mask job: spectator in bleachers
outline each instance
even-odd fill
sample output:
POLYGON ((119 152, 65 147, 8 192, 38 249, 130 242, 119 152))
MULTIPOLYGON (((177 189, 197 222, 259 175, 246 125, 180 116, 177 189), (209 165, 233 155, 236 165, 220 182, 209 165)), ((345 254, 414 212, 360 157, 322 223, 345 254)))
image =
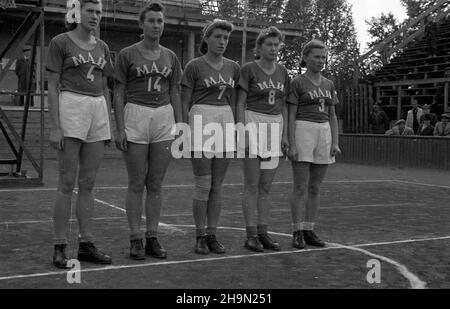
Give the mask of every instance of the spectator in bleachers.
POLYGON ((422 118, 423 119, 423 123, 420 124, 418 135, 423 136, 433 136, 435 127, 432 125, 431 121, 432 119, 431 114, 424 114, 422 118))
POLYGON ((441 117, 441 122, 438 122, 434 130, 434 136, 443 136, 450 137, 450 122, 449 124, 450 117, 450 113, 444 113, 441 117))
POLYGON ((405 120, 401 119, 396 122, 394 127, 386 132, 385 134, 387 135, 396 136, 409 136, 414 135, 414 131, 409 127, 406 126, 406 124, 405 120))
POLYGON ((425 26, 424 35, 426 39, 427 45, 427 49, 428 57, 436 57, 437 55, 438 48, 437 47, 437 43, 438 39, 437 37, 439 29, 438 28, 438 24, 433 16, 428 16, 425 21, 425 26))
POLYGON ((370 130, 371 134, 384 134, 389 128, 389 119, 386 113, 380 108, 378 104, 374 104, 373 107, 372 111, 369 116, 369 118, 370 130))
POLYGON ((431 112, 431 106, 427 104, 425 104, 422 106, 423 112, 423 114, 420 119, 420 124, 422 124, 426 115, 429 115, 432 127, 433 126, 435 126, 438 121, 436 114, 432 113, 431 112))
POLYGON ((421 116, 423 115, 423 110, 419 107, 418 102, 416 98, 411 98, 411 103, 412 109, 408 111, 406 121, 406 127, 412 128, 415 135, 416 134, 417 134, 419 128, 421 116))

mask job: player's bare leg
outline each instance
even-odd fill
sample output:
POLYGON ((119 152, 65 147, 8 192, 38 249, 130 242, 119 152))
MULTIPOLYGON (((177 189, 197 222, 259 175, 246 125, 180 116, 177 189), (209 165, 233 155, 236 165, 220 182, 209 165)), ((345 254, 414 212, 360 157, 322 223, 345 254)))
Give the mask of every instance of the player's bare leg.
POLYGON ((305 245, 303 237, 302 215, 305 209, 308 198, 308 187, 310 172, 310 163, 302 162, 292 162, 293 176, 294 183, 293 192, 291 199, 291 208, 293 227, 293 246, 298 249, 302 249, 305 248, 305 245))
POLYGON ((212 159, 208 159, 204 157, 200 158, 194 158, 191 159, 195 180, 195 185, 193 203, 193 213, 196 230, 196 240, 195 252, 198 254, 205 255, 209 253, 209 249, 207 245, 206 234, 207 211, 209 195, 212 181, 211 171, 212 167, 212 159))
POLYGON ((320 188, 327 171, 328 165, 323 165, 311 164, 310 169, 310 176, 308 188, 308 200, 306 206, 306 210, 304 213, 304 220, 303 218, 304 225, 303 229, 305 242, 310 245, 322 247, 326 244, 321 240, 317 236, 314 232, 314 226, 316 217, 320 204, 320 188))
POLYGON ((145 180, 147 173, 147 158, 149 146, 128 142, 127 151, 123 152, 124 159, 126 164, 128 175, 128 188, 126 198, 126 210, 130 233, 130 256, 135 259, 140 260, 145 259, 145 254, 143 242, 143 236, 140 229, 143 209, 143 203, 142 199, 145 186, 145 180))
POLYGON ((81 141, 73 138, 64 138, 64 148, 65 149, 58 151, 58 187, 56 200, 54 206, 53 218, 55 254, 53 258, 53 263, 60 268, 66 268, 69 258, 67 257, 66 250, 70 216, 71 218, 71 200, 76 179, 79 161, 79 153, 81 145, 81 141))
POLYGON ((214 253, 221 254, 225 253, 225 249, 216 239, 216 233, 221 211, 222 197, 222 186, 225 176, 227 170, 231 159, 219 158, 212 159, 211 173, 212 179, 211 183, 211 187, 207 204, 207 242, 209 250, 214 253))
POLYGON ((157 234, 162 205, 162 198, 161 194, 163 181, 172 157, 170 152, 172 141, 165 141, 157 143, 150 144, 148 156, 148 170, 146 180, 147 196, 145 206, 147 222, 146 243, 146 250, 148 254, 154 257, 163 259, 167 258, 167 251, 158 243, 157 234))
POLYGON ((100 264, 111 264, 112 260, 111 257, 103 253, 96 248, 93 243, 92 228, 92 220, 94 203, 93 192, 96 176, 98 170, 103 156, 105 144, 104 140, 99 142, 82 144, 80 151, 79 192, 77 202, 76 212, 78 220, 80 232, 78 259, 82 261, 90 262, 100 264))
POLYGON ((257 221, 258 213, 257 215, 258 192, 260 173, 260 162, 258 158, 246 158, 243 160, 244 176, 244 192, 242 204, 243 208, 244 217, 246 225, 247 238, 245 242, 245 247, 250 250, 257 252, 264 252, 263 245, 259 241, 257 234, 257 221))
POLYGON ((258 213, 258 222, 257 229, 259 241, 261 242, 265 249, 277 251, 281 250, 279 244, 271 239, 268 234, 269 216, 271 205, 271 199, 270 194, 273 180, 277 171, 277 168, 273 169, 264 169, 260 171, 259 183, 258 188, 258 201, 257 205, 258 213))

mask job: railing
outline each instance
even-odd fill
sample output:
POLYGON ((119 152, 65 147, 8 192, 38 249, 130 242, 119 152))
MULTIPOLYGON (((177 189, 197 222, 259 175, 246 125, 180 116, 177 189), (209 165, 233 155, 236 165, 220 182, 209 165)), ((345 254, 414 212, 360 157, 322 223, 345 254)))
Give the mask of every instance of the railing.
MULTIPOLYGON (((427 17, 432 14, 439 10, 443 10, 438 13, 438 19, 443 18, 449 10, 450 2, 449 0, 439 0, 436 4, 425 11, 405 25, 400 29, 395 32, 387 38, 375 46, 369 51, 356 60, 356 65, 367 59, 376 52, 380 53, 384 53, 390 57, 399 50, 399 46, 404 47, 406 43, 410 42, 412 39, 411 37, 415 38, 418 36, 417 32, 421 31, 423 32, 424 25, 418 29, 418 31, 410 34, 411 30, 419 24, 424 22, 427 17), (398 45, 392 47, 391 49, 387 50, 387 45, 395 41, 397 38, 401 37, 401 43, 398 45)), ((384 59, 389 61, 389 58, 384 59)))
POLYGON ((340 146, 342 150, 342 155, 338 158, 338 162, 376 165, 385 166, 427 168, 431 168, 445 170, 450 170, 450 137, 432 137, 410 136, 359 135, 353 134, 342 134, 340 137, 340 146))

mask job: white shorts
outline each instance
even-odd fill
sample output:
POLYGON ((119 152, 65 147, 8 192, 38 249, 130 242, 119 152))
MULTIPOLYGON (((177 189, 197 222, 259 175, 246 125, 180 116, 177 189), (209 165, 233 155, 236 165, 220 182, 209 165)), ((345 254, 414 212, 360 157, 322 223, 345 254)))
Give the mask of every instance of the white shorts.
POLYGON ((109 117, 107 104, 104 96, 94 97, 75 93, 67 91, 62 91, 59 96, 59 111, 60 123, 64 137, 76 138, 86 143, 92 143, 102 141, 111 140, 111 135, 109 117))
POLYGON ((261 158, 265 159, 273 157, 278 157, 282 156, 281 141, 283 130, 283 119, 282 115, 272 115, 246 110, 245 115, 245 120, 246 128, 248 128, 248 136, 246 140, 245 146, 248 147, 248 154, 252 156, 258 156, 261 158))
POLYGON ((296 161, 301 162, 306 162, 323 165, 331 164, 335 163, 335 157, 331 157, 331 147, 332 141, 331 130, 329 122, 323 123, 318 123, 306 121, 296 121, 295 139, 298 156, 296 161))
POLYGON ((189 113, 189 119, 191 143, 191 151, 197 152, 212 153, 219 155, 223 155, 225 153, 234 153, 236 146, 235 121, 230 105, 218 106, 202 104, 194 104, 189 113))
POLYGON ((128 141, 137 144, 147 145, 160 142, 173 140, 174 136, 171 131, 175 123, 173 106, 170 104, 155 108, 147 106, 143 106, 131 103, 127 103, 124 109, 124 115, 125 131, 128 141))

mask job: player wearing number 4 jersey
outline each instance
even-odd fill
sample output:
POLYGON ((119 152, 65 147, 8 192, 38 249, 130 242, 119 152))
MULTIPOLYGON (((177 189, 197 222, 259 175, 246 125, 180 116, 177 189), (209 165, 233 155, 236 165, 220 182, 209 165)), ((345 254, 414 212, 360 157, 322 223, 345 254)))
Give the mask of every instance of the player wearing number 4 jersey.
POLYGON ((319 206, 319 196, 321 184, 325 176, 328 165, 335 162, 335 156, 340 153, 338 142, 338 129, 335 106, 338 102, 336 93, 333 83, 321 75, 327 56, 326 46, 321 41, 313 40, 305 45, 302 54, 303 58, 302 65, 307 67, 306 73, 295 78, 291 84, 291 91, 288 98, 289 108, 289 140, 290 146, 288 155, 292 162, 294 181, 294 188, 291 203, 293 226, 293 247, 303 249, 305 244, 322 247, 326 245, 314 232, 315 219, 319 206))
POLYGON ((127 215, 130 229, 130 258, 141 260, 145 258, 145 254, 162 259, 167 257, 166 251, 160 244, 157 237, 157 233, 160 216, 162 200, 161 195, 162 183, 171 159, 171 144, 174 138, 171 132, 176 120, 181 123, 182 119, 179 91, 181 74, 181 67, 175 53, 159 44, 164 25, 164 7, 158 2, 150 2, 141 12, 139 16, 139 24, 144 33, 143 40, 120 51, 116 64, 115 77, 116 81, 114 95, 117 129, 116 145, 123 153, 127 168, 129 181, 126 202, 127 215), (143 236, 140 230, 140 225, 142 213, 142 198, 145 186, 147 190, 147 197, 145 203, 147 230, 145 234, 146 244, 144 249, 143 236), (124 109, 125 97, 127 102, 124 109))
POLYGON ((47 56, 46 67, 49 73, 49 84, 48 89, 49 109, 51 117, 50 144, 58 150, 59 175, 58 190, 54 211, 54 240, 55 248, 53 262, 56 267, 67 268, 68 257, 66 253, 67 237, 71 212, 71 200, 78 168, 79 168, 78 182, 79 190, 77 197, 76 213, 79 225, 79 241, 78 260, 110 265, 111 258, 98 250, 93 244, 92 226, 93 200, 93 189, 96 176, 103 154, 105 142, 111 139, 110 126, 110 107, 109 92, 107 88, 107 77, 113 73, 108 46, 102 41, 91 34, 99 25, 102 13, 102 3, 97 0, 80 0, 77 15, 79 20, 67 20, 68 32, 56 36, 50 42, 47 56))
POLYGON ((278 165, 270 169, 262 168, 261 161, 281 156, 283 150, 288 149, 287 128, 287 108, 285 102, 290 86, 290 80, 286 69, 276 62, 278 54, 283 38, 282 34, 275 26, 261 31, 256 41, 256 50, 257 60, 243 66, 240 75, 237 109, 237 121, 245 124, 248 129, 248 139, 246 139, 246 148, 247 156, 243 161, 245 186, 243 200, 243 210, 246 223, 247 237, 245 247, 252 251, 261 252, 267 249, 276 251, 280 250, 279 244, 271 239, 268 234, 268 228, 270 201, 270 190, 278 165), (276 139, 272 138, 275 131, 276 139))
POLYGON ((223 57, 233 25, 227 21, 216 20, 204 28, 200 51, 204 56, 192 60, 186 67, 182 80, 183 115, 184 121, 190 123, 193 145, 192 151, 194 155, 192 162, 195 179, 195 184, 193 208, 197 239, 195 250, 196 254, 207 254, 211 252, 219 254, 225 253, 225 247, 216 240, 216 230, 220 214, 221 204, 222 185, 230 160, 224 157, 224 153, 234 152, 234 128, 235 90, 239 77, 239 66, 234 62, 223 57), (203 133, 204 127, 210 124, 222 127, 223 134, 208 135, 203 133), (231 143, 225 139, 227 124, 232 126, 231 143), (208 147, 204 140, 214 139, 214 135, 222 140, 213 140, 216 148, 208 147), (224 145, 221 149, 219 145, 224 145))

